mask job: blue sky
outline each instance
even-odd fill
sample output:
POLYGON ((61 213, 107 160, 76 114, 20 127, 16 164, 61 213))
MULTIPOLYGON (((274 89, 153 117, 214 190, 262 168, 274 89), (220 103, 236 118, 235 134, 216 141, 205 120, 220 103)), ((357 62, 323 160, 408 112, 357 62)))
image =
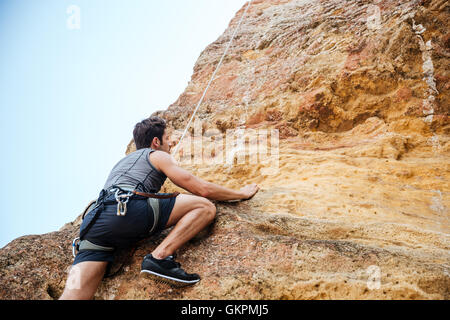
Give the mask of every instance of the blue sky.
POLYGON ((55 231, 78 216, 88 202, 97 196, 114 164, 123 157, 135 124, 158 110, 165 110, 183 92, 192 74, 193 67, 202 50, 221 35, 234 15, 246 2, 242 0, 180 0, 164 1, 142 0, 0 0, 0 134, 2 153, 0 171, 1 176, 0 248, 18 236, 55 231), (74 12, 66 13, 71 4, 80 8, 80 29, 69 29, 67 22, 74 23, 74 12))

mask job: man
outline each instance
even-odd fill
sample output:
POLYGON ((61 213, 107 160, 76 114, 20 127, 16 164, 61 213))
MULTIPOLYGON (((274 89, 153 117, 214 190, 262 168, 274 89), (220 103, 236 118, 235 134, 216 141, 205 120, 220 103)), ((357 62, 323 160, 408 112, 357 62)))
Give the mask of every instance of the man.
POLYGON ((108 267, 114 260, 115 248, 126 247, 149 236, 154 235, 167 228, 175 227, 151 254, 146 255, 143 261, 141 274, 155 277, 163 281, 186 285, 197 283, 200 279, 199 275, 186 273, 174 259, 174 252, 214 220, 216 212, 214 204, 208 200, 249 200, 260 188, 255 184, 248 185, 237 191, 200 179, 178 166, 174 158, 170 155, 171 143, 167 135, 165 121, 159 117, 151 117, 137 124, 133 132, 134 140, 137 150, 119 161, 112 170, 102 191, 104 205, 93 209, 87 213, 80 228, 81 238, 90 246, 78 252, 67 280, 65 289, 60 299, 92 299, 108 267), (146 193, 157 193, 165 181, 167 177, 176 185, 193 194, 183 194, 167 199, 155 199, 157 207, 152 207, 145 197, 133 195, 126 204, 125 215, 118 215, 117 186, 127 185, 146 193))

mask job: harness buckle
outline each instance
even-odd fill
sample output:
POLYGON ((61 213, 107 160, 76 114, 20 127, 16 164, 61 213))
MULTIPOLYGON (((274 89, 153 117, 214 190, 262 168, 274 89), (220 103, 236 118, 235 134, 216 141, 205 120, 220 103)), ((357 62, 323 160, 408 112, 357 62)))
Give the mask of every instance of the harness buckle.
POLYGON ((76 253, 78 252, 79 248, 80 238, 78 237, 76 238, 72 241, 72 251, 73 257, 76 257, 76 253))

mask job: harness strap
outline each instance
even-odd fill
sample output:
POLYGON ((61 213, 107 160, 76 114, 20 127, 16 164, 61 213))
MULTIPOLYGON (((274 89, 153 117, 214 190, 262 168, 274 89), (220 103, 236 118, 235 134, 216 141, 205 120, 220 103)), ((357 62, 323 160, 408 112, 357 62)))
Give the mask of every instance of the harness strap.
POLYGON ((131 192, 134 193, 134 194, 149 198, 164 199, 172 198, 177 196, 181 193, 178 192, 176 192, 166 195, 162 195, 147 193, 141 192, 134 190, 131 192))
POLYGON ((86 214, 92 210, 97 206, 97 200, 92 200, 86 207, 83 212, 82 215, 82 220, 84 220, 86 214))
POLYGON ((153 211, 154 220, 153 225, 149 232, 149 234, 152 234, 158 224, 159 219, 160 215, 159 201, 157 199, 153 198, 148 198, 147 201, 149 214, 151 214, 150 210, 151 207, 153 211))
POLYGON ((86 227, 83 231, 83 233, 80 229, 80 233, 79 238, 82 239, 86 234, 98 218, 101 212, 104 210, 105 204, 104 198, 105 198, 108 192, 104 189, 103 188, 98 199, 97 200, 95 210, 96 208, 96 212, 94 216, 86 227))
POLYGON ((78 245, 78 249, 80 252, 84 250, 106 251, 110 252, 115 250, 115 248, 113 247, 100 246, 93 243, 87 240, 81 240, 78 245))
POLYGON ((110 189, 114 189, 114 188, 133 193, 133 194, 149 198, 164 199, 172 198, 177 196, 181 193, 177 192, 172 193, 165 195, 161 195, 154 193, 147 193, 139 191, 137 191, 137 187, 139 184, 135 187, 128 185, 123 184, 125 185, 118 184, 120 185, 115 185, 110 188, 110 189))

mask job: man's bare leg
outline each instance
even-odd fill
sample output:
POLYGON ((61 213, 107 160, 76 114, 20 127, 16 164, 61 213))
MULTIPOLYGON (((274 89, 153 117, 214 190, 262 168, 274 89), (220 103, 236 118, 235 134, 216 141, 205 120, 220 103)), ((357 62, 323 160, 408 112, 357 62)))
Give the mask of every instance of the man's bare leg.
POLYGON ((96 291, 103 278, 108 262, 87 261, 79 263, 71 268, 69 275, 67 279, 65 288, 63 293, 59 299, 62 300, 84 300, 93 299, 96 291))
POLYGON ((213 203, 206 199, 198 196, 181 194, 182 195, 177 196, 175 204, 168 222, 167 227, 175 226, 169 234, 156 249, 152 252, 152 256, 157 259, 163 259, 172 254, 184 244, 192 238, 213 221, 216 213, 216 208, 213 203))

